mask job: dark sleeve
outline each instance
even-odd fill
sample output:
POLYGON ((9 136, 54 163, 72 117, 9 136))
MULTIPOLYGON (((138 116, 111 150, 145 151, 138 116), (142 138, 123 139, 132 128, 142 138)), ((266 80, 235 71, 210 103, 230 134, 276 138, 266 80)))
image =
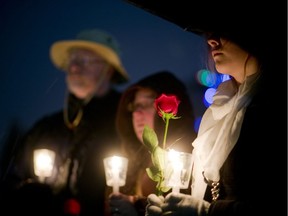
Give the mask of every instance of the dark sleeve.
POLYGON ((239 202, 232 200, 219 200, 215 202, 213 202, 211 203, 208 214, 210 216, 252 216, 252 209, 248 206, 250 205, 243 203, 245 202, 239 202))
MULTIPOLYGON (((12 156, 11 157, 10 164, 5 181, 8 183, 11 188, 9 189, 15 189, 29 179, 33 179, 35 177, 34 173, 33 164, 33 150, 35 146, 47 148, 46 144, 51 137, 53 138, 57 136, 54 134, 50 135, 52 124, 50 123, 54 121, 54 118, 44 117, 33 125, 25 134, 21 136, 12 156)), ((55 131, 59 131, 59 129, 55 129, 55 131)))
POLYGON ((145 197, 141 197, 136 200, 138 201, 135 201, 134 205, 137 212, 139 216, 145 216, 145 212, 147 203, 147 198, 145 197))

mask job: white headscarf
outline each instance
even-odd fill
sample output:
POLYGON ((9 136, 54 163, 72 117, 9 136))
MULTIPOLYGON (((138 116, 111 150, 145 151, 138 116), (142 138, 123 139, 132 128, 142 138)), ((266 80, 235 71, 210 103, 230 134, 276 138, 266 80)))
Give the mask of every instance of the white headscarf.
POLYGON ((213 103, 206 111, 203 116, 199 131, 198 136, 192 144, 194 146, 193 155, 194 161, 192 182, 192 196, 203 199, 205 191, 207 186, 202 175, 203 170, 206 178, 216 182, 220 180, 220 175, 219 171, 226 159, 238 140, 246 108, 250 104, 253 86, 258 77, 258 72, 252 75, 245 78, 247 79, 238 87, 236 82, 232 79, 221 83, 217 89, 217 91, 213 98, 213 103))

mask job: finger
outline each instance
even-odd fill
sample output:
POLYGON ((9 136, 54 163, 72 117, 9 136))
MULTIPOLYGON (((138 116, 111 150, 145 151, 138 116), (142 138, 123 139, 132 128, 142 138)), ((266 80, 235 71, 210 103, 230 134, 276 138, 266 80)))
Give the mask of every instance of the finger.
POLYGON ((175 204, 180 202, 184 197, 183 195, 174 193, 171 193, 169 194, 165 197, 165 201, 163 202, 168 203, 175 204))
POLYGON ((161 207, 162 211, 165 212, 170 212, 171 215, 172 213, 171 212, 177 211, 178 207, 178 205, 174 203, 170 204, 172 203, 164 203, 161 207))
POLYGON ((162 213, 161 216, 175 216, 178 215, 174 212, 170 211, 166 211, 162 213))
POLYGON ((154 194, 150 194, 149 196, 148 194, 147 200, 149 204, 158 206, 160 207, 164 200, 164 197, 160 197, 162 196, 158 197, 158 196, 154 194))
POLYGON ((160 202, 164 202, 165 198, 162 196, 158 196, 158 198, 162 201, 160 202))
POLYGON ((147 214, 151 216, 154 215, 161 215, 162 213, 162 209, 160 207, 153 205, 148 205, 146 208, 146 216, 147 214))

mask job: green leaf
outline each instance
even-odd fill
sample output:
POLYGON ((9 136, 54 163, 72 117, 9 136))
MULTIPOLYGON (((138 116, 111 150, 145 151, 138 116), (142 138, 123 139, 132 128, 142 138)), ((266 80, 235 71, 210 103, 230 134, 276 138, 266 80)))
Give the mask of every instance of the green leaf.
POLYGON ((160 190, 165 193, 168 192, 171 188, 172 187, 167 187, 163 186, 164 182, 163 181, 160 187, 160 190))
POLYGON ((148 126, 145 126, 144 129, 143 134, 142 136, 144 145, 147 147, 151 155, 151 158, 153 165, 152 167, 146 168, 147 176, 148 174, 149 178, 157 183, 156 187, 157 191, 156 193, 160 195, 163 192, 167 192, 172 188, 165 187, 164 184, 164 179, 163 172, 165 164, 165 150, 158 146, 159 142, 158 141, 157 135, 153 129, 148 126))
POLYGON ((154 150, 155 151, 151 152, 151 156, 152 162, 155 167, 161 171, 165 170, 164 169, 165 161, 165 152, 161 147, 157 146, 154 150))
POLYGON ((182 116, 177 116, 179 117, 175 116, 170 119, 180 119, 181 117, 182 116))
POLYGON ((156 193, 160 195, 163 193, 167 192, 172 188, 170 187, 165 187, 163 179, 164 179, 162 172, 158 170, 155 166, 153 166, 149 168, 146 168, 147 175, 148 175, 150 179, 156 182, 157 182, 157 183, 156 187, 157 191, 156 193))
POLYGON ((156 147, 157 147, 159 142, 158 139, 157 135, 153 129, 146 125, 144 128, 143 134, 142 136, 144 145, 148 148, 149 152, 153 152, 156 147))
POLYGON ((161 172, 154 166, 153 166, 149 168, 146 168, 147 175, 148 175, 150 179, 156 182, 160 181, 161 177, 161 172))

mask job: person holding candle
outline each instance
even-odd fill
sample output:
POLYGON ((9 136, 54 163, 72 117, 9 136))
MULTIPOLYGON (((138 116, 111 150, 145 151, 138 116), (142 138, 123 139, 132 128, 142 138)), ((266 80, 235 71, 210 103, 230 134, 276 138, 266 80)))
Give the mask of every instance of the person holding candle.
POLYGON ((287 48, 287 28, 285 8, 287 9, 287 2, 270 3, 245 1, 233 4, 223 1, 198 1, 186 3, 182 1, 178 3, 172 2, 129 0, 133 4, 174 23, 187 30, 202 36, 207 41, 211 68, 215 72, 229 75, 230 79, 220 84, 213 98, 213 102, 203 115, 198 135, 193 144, 193 155, 194 159, 191 194, 175 194, 171 193, 164 197, 153 194, 149 194, 146 216, 168 215, 179 216, 244 216, 267 215, 287 215, 287 209, 287 168, 286 153, 287 137, 286 124, 287 98, 285 86, 287 87, 287 59, 285 60, 287 48), (272 86, 273 82, 278 86, 272 86))
POLYGON ((162 143, 165 125, 161 117, 158 116, 157 111, 154 106, 154 100, 163 93, 168 94, 173 94, 179 97, 180 103, 178 113, 179 119, 174 121, 170 121, 169 132, 167 136, 167 147, 176 150, 190 153, 192 149, 191 142, 196 138, 196 132, 194 132, 194 120, 193 108, 185 85, 174 74, 169 71, 158 71, 133 84, 123 92, 118 108, 116 122, 118 132, 121 142, 123 155, 129 159, 128 170, 125 186, 120 188, 120 194, 111 193, 108 202, 108 214, 112 214, 116 213, 123 216, 144 215, 147 195, 156 191, 156 183, 149 178, 145 169, 151 165, 151 155, 143 143, 142 136, 145 124, 155 130, 158 135, 159 143, 162 143))
MULTIPOLYGON (((16 194, 19 186, 29 188, 32 183, 36 186, 39 177, 35 175, 33 168, 33 150, 43 148, 55 151, 55 161, 52 175, 45 178, 44 183, 51 188, 54 198, 57 202, 57 211, 54 215, 72 214, 76 208, 79 215, 104 215, 104 204, 106 183, 102 159, 118 151, 118 138, 115 125, 116 110, 121 94, 113 87, 128 81, 129 77, 120 59, 121 53, 118 41, 109 33, 100 29, 87 29, 78 33, 75 39, 55 41, 50 48, 50 55, 52 62, 57 68, 65 73, 67 92, 63 109, 41 119, 29 130, 23 140, 23 146, 17 152, 15 166, 10 170, 17 178, 16 194)), ((30 206, 34 204, 30 199, 19 200, 19 206, 30 206)), ((11 202, 16 206, 14 194, 7 191, 7 197, 11 197, 11 202)), ((41 194, 27 194, 26 195, 41 201, 41 194)))

